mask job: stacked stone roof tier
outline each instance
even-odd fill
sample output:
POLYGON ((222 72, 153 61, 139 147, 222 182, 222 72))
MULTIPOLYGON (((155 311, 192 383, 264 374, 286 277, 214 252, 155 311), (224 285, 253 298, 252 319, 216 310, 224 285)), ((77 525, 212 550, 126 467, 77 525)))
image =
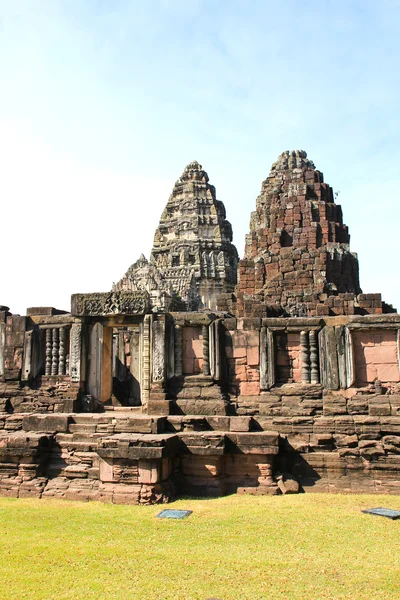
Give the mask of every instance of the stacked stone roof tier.
MULTIPOLYGON (((216 295, 227 292, 232 292, 237 281, 238 253, 232 242, 232 226, 226 219, 225 207, 222 202, 216 199, 215 188, 209 182, 208 176, 199 163, 195 161, 188 165, 174 187, 172 193, 162 214, 159 225, 156 231, 149 263, 143 257, 132 266, 118 284, 114 286, 114 290, 145 288, 153 297, 158 292, 179 298, 185 308, 191 310, 216 309, 216 295), (149 289, 149 281, 153 290, 149 289)), ((160 307, 160 303, 154 299, 154 306, 160 307)))
POLYGON ((357 254, 350 252, 348 227, 343 222, 341 207, 335 203, 332 188, 324 182, 323 175, 308 158, 305 151, 285 151, 272 166, 270 174, 264 182, 256 203, 256 209, 251 215, 250 232, 246 237, 245 254, 239 265, 239 283, 236 289, 237 302, 232 303, 226 299, 221 299, 220 308, 233 311, 240 316, 266 316, 274 314, 297 316, 313 316, 334 314, 379 313, 385 310, 379 294, 361 295, 357 254))

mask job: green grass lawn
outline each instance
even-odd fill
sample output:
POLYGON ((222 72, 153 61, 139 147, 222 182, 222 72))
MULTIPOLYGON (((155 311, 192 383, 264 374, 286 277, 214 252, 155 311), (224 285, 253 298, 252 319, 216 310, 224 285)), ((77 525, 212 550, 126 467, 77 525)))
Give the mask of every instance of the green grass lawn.
POLYGON ((400 497, 386 496, 301 494, 296 496, 267 497, 233 496, 207 500, 184 499, 166 507, 194 510, 186 520, 161 520, 154 517, 164 506, 141 507, 48 500, 0 498, 0 520, 1 526, 0 595, 2 599, 149 599, 209 599, 234 600, 276 598, 297 599, 374 599, 400 597, 400 522, 361 513, 361 508, 377 506, 400 509, 400 497))

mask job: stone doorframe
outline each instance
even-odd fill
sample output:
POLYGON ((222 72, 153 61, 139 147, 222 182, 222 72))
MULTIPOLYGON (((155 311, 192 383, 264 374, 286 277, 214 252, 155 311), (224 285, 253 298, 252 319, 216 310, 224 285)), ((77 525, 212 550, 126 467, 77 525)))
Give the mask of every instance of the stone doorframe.
POLYGON ((88 330, 89 343, 88 360, 88 372, 86 380, 86 391, 96 399, 103 403, 108 401, 112 394, 113 366, 112 362, 113 356, 113 328, 140 325, 140 340, 139 347, 141 368, 140 373, 141 401, 142 406, 146 406, 149 397, 150 387, 150 366, 151 358, 150 354, 151 326, 153 316, 149 314, 137 316, 123 316, 92 318, 89 323, 88 330))
POLYGON ((260 386, 261 390, 269 390, 276 384, 276 358, 275 337, 277 333, 300 333, 300 339, 302 363, 302 383, 320 383, 320 364, 318 358, 318 343, 319 333, 323 326, 323 321, 318 318, 263 318, 260 334, 260 386))

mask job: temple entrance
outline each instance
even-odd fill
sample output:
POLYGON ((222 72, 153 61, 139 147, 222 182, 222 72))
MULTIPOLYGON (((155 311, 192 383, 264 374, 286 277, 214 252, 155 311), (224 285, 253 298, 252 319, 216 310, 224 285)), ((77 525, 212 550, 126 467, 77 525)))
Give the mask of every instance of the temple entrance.
POLYGON ((140 350, 140 325, 125 327, 113 328, 113 364, 112 397, 113 403, 120 404, 124 406, 139 406, 141 403, 141 373, 140 350))
POLYGON ((104 403, 110 403, 116 406, 141 406, 142 356, 142 348, 141 323, 126 326, 120 325, 107 326, 97 322, 91 326, 89 341, 89 367, 87 388, 89 393, 94 399, 104 403))

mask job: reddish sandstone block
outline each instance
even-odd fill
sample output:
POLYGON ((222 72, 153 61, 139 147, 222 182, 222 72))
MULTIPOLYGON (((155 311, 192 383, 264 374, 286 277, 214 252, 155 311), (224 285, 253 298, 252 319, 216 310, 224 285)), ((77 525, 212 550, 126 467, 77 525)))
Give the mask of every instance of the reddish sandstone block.
POLYGON ((241 382, 240 385, 240 395, 242 395, 255 396, 260 394, 260 387, 258 382, 241 382))
POLYGON ((376 345, 372 347, 364 347, 364 353, 365 359, 367 363, 383 364, 392 363, 397 364, 397 349, 395 344, 391 345, 388 344, 384 346, 376 345))
POLYGON ((400 380, 399 373, 399 369, 397 364, 377 364, 376 367, 377 375, 378 379, 382 382, 399 382, 400 380))
POLYGON ((235 367, 234 375, 234 379, 237 381, 246 381, 246 369, 244 365, 239 365, 235 367))
POLYGON ((260 379, 259 371, 258 369, 254 369, 247 367, 246 370, 246 376, 248 381, 259 381, 260 379))
POLYGON ((233 350, 233 357, 236 358, 242 358, 246 357, 247 354, 246 349, 245 347, 235 347, 233 350))
POLYGON ((248 365, 253 366, 258 366, 259 362, 259 348, 260 347, 257 346, 253 347, 248 347, 247 350, 247 361, 248 365))
POLYGON ((194 339, 192 342, 192 347, 194 354, 194 356, 198 358, 202 356, 203 354, 203 340, 201 339, 194 339))

